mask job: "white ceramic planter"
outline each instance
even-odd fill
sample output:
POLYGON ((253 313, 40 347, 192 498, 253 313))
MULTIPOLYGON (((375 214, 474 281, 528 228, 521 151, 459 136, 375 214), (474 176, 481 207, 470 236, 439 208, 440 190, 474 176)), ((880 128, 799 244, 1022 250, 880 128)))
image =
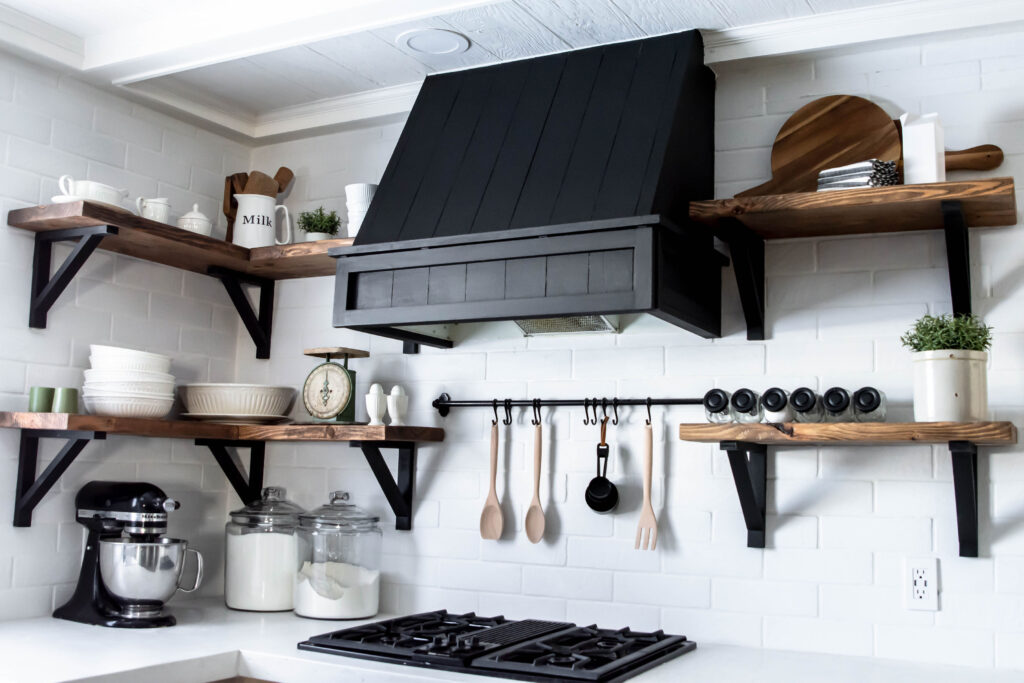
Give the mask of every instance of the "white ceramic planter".
POLYGON ((306 232, 305 235, 305 242, 311 242, 324 240, 332 238, 332 236, 326 233, 312 232, 306 232))
POLYGON ((915 420, 921 422, 943 421, 960 422, 983 421, 988 419, 987 392, 987 353, 982 351, 952 350, 919 351, 913 354, 913 369, 914 391, 913 399, 915 420))

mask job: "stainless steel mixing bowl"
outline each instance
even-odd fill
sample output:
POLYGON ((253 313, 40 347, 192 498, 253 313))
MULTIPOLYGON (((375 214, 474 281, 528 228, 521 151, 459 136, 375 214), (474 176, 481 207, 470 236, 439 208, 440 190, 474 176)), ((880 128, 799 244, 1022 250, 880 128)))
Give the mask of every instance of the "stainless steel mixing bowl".
POLYGON ((167 538, 152 542, 139 542, 123 539, 100 540, 100 573, 107 590, 116 597, 128 603, 168 602, 178 590, 192 592, 198 589, 203 578, 202 555, 194 549, 188 548, 186 540, 167 538), (194 585, 190 588, 179 586, 186 556, 189 552, 194 553, 197 561, 197 573, 194 585))

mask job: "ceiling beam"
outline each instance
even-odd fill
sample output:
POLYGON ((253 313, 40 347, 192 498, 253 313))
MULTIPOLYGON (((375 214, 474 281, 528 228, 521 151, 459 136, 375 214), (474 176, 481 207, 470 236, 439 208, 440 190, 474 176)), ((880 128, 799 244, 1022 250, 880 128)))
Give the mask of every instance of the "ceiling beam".
POLYGON ((48 23, 22 13, 0 3, 0 45, 22 56, 37 59, 66 68, 81 70, 84 59, 84 41, 79 37, 58 28, 48 23))

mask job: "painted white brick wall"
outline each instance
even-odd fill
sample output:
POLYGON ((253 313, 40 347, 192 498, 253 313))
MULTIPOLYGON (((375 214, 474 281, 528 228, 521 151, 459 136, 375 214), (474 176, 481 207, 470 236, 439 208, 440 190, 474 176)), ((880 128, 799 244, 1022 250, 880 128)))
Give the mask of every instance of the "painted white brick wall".
MULTIPOLYGON (((525 413, 501 433, 498 487, 506 517, 506 533, 499 542, 480 541, 475 530, 486 487, 489 411, 455 410, 443 421, 428 405, 443 390, 458 398, 683 395, 700 395, 710 386, 877 386, 889 394, 892 420, 911 416, 910 360, 897 341, 912 319, 950 309, 944 242, 938 232, 771 242, 767 249, 769 341, 747 342, 730 270, 724 272, 724 338, 707 342, 650 318, 626 317, 622 335, 522 339, 510 323, 457 327, 457 348, 402 357, 398 343, 330 327, 330 278, 283 282, 280 288, 273 360, 252 361, 247 337, 239 336, 238 377, 244 381, 301 382, 311 363, 300 357, 303 346, 339 344, 368 348, 372 358, 356 362, 360 393, 373 381, 404 384, 412 397, 412 421, 446 427, 446 443, 421 448, 416 529, 409 533, 385 529, 385 608, 400 611, 441 607, 672 630, 705 640, 764 647, 1023 668, 1024 619, 1012 616, 1024 600, 1024 461, 1018 448, 987 449, 981 460, 982 559, 958 558, 949 455, 940 447, 779 449, 770 460, 768 549, 749 550, 727 462, 713 446, 679 443, 673 425, 703 418, 696 408, 656 409, 655 503, 660 521, 659 551, 641 554, 631 549, 640 503, 639 459, 641 411, 626 411, 621 427, 609 429, 614 476, 623 498, 616 516, 598 516, 583 505, 583 490, 592 474, 596 429, 582 426, 582 411, 545 411, 544 500, 549 532, 537 547, 524 540, 523 520, 530 495, 531 431, 525 413), (936 614, 904 611, 899 573, 906 555, 938 555, 943 611, 936 614)), ((868 96, 892 113, 940 111, 952 149, 995 142, 1008 154, 1002 168, 982 175, 1024 176, 1024 32, 994 37, 900 42, 855 50, 717 65, 716 192, 722 198, 767 179, 771 140, 788 115, 812 98, 837 92, 868 96)), ((993 417, 1019 422, 1024 413, 1022 361, 1024 233, 1017 228, 972 231, 976 309, 996 327, 989 388, 993 417)), ((288 202, 294 213, 321 205, 344 212, 343 184, 378 181, 400 129, 398 124, 254 149, 254 167, 272 170, 287 163, 299 176, 288 202)), ((394 519, 361 461, 341 447, 332 460, 288 447, 284 463, 271 462, 267 481, 312 477, 295 496, 305 506, 323 502, 325 481, 351 489, 358 504, 394 519)))
MULTIPOLYGON (((6 227, 8 210, 47 202, 57 191, 57 178, 64 173, 127 188, 133 196, 170 196, 175 216, 188 211, 195 202, 207 215, 217 216, 224 173, 248 167, 250 149, 36 66, 0 53, 0 279, 4 315, 0 319, 0 410, 25 409, 28 386, 80 386, 90 343, 122 345, 169 353, 178 381, 229 381, 233 378, 238 319, 225 293, 202 276, 101 251, 96 252, 51 310, 46 330, 29 330, 27 323, 33 233, 6 227)), ((226 511, 237 503, 209 456, 190 443, 117 437, 91 443, 37 508, 31 528, 11 527, 18 446, 18 432, 3 429, 0 433, 0 599, 0 619, 47 615, 70 595, 82 554, 83 528, 74 522, 73 497, 83 483, 95 479, 152 481, 183 502, 181 510, 173 515, 169 533, 185 537, 202 551, 210 564, 204 593, 221 593, 222 537, 226 511)), ((45 441, 39 471, 55 454, 56 442, 45 441)), ((56 264, 68 253, 68 247, 55 248, 56 264)))

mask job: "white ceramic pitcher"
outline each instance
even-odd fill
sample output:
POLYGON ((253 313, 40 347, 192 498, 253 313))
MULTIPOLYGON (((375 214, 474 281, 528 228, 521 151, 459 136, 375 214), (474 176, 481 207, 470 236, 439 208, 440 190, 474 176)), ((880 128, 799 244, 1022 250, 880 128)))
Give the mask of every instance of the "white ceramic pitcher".
POLYGON ((238 205, 233 231, 233 243, 246 248, 252 248, 288 244, 292 242, 292 232, 289 213, 287 207, 275 204, 275 198, 260 194, 235 194, 238 205), (284 212, 285 240, 279 240, 277 236, 276 212, 280 210, 284 212))

